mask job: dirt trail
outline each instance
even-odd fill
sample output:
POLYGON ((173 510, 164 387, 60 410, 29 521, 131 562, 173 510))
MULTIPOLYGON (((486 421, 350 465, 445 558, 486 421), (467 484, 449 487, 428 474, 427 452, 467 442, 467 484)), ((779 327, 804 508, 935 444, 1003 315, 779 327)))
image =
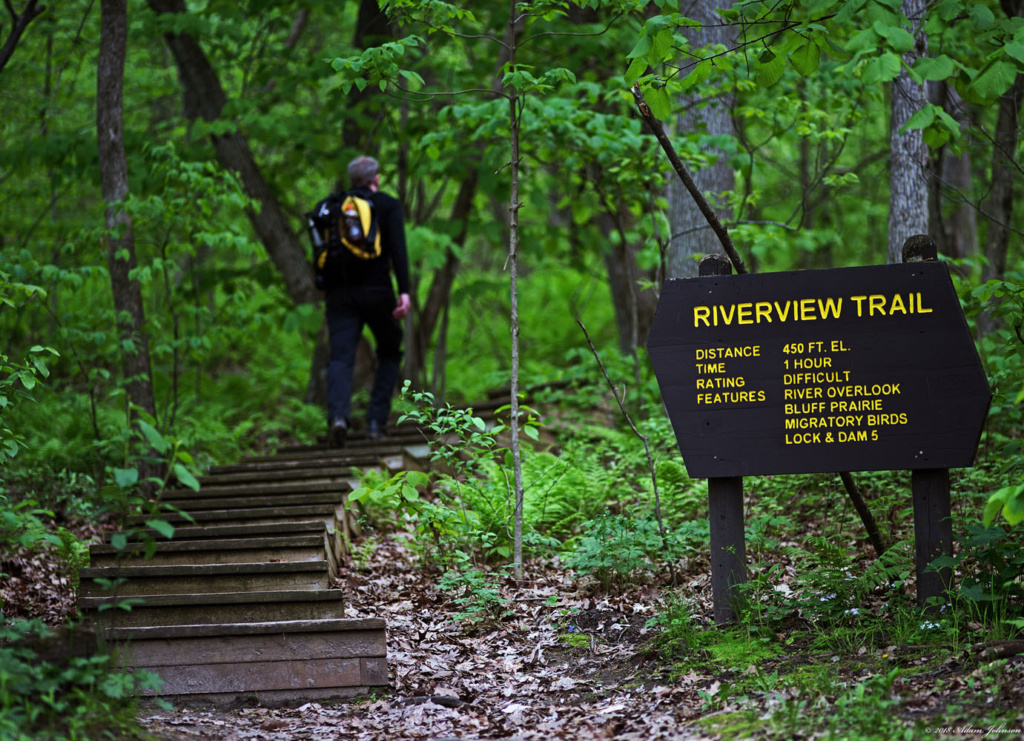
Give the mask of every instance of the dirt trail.
MULTIPOLYGON (((414 566, 414 557, 400 540, 386 540, 377 547, 366 569, 345 571, 342 586, 350 597, 349 617, 381 616, 387 620, 391 692, 353 704, 311 704, 289 709, 244 708, 225 713, 183 708, 175 712, 146 710, 141 717, 146 728, 166 739, 360 740, 516 738, 523 739, 645 739, 712 738, 685 724, 702 716, 700 690, 714 692, 716 677, 693 674, 673 679, 660 675, 646 643, 654 631, 645 625, 660 604, 659 590, 647 587, 613 595, 579 594, 578 585, 564 580, 565 570, 551 569, 518 588, 507 587, 512 614, 495 624, 485 625, 457 621, 458 604, 432 586, 432 577, 414 566)), ((693 588, 702 591, 705 579, 697 576, 693 588)))

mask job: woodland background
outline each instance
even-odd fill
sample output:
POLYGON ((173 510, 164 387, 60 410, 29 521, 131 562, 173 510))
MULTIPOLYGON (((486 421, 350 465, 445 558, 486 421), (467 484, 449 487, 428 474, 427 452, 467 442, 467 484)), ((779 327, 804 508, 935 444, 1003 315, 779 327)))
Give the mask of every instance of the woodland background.
MULTIPOLYGON (((1024 86, 1024 4, 1019 0, 795 0, 723 2, 613 0, 445 3, 438 0, 266 1, 6 0, 0 59, 0 343, 0 542, 9 552, 0 569, 10 577, 24 550, 55 547, 70 564, 81 558, 83 525, 112 522, 170 476, 186 483, 207 466, 286 442, 312 442, 325 431, 322 406, 326 352, 320 297, 313 287, 303 215, 341 179, 351 158, 370 153, 382 163, 382 187, 403 201, 414 285, 404 376, 437 401, 478 401, 491 389, 558 383, 544 401, 561 414, 539 421, 570 436, 561 456, 524 450, 526 555, 559 552, 608 588, 632 579, 623 563, 654 571, 701 541, 702 485, 686 477, 643 348, 663 279, 695 275, 698 258, 723 249, 638 112, 631 88, 637 85, 751 271, 813 269, 896 262, 905 237, 929 233, 949 264, 995 395, 976 470, 958 481, 958 558, 967 591, 1005 637, 1021 619, 1022 407, 1024 372, 1020 111, 1024 86), (618 562, 596 545, 653 531, 651 486, 635 445, 608 394, 576 318, 584 322, 624 401, 653 442, 677 549, 618 562), (570 502, 561 519, 530 503, 545 479, 570 502)), ((768 481, 752 501, 776 502, 751 521, 753 540, 801 519, 779 504, 797 493, 800 506, 841 499, 841 491, 768 481)), ((510 557, 507 508, 494 507, 495 522, 453 536, 478 569, 510 557)), ((906 542, 909 504, 881 473, 864 484, 891 542, 906 542)), ((5 590, 8 618, 46 614, 12 599, 5 590)), ((832 513, 858 539, 857 520, 832 513)))

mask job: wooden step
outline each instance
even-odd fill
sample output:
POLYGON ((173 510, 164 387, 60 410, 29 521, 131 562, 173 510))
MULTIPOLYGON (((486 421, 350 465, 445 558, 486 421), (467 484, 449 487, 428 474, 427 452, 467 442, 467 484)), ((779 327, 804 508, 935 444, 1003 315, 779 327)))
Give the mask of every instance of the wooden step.
POLYGON ((198 491, 189 488, 167 490, 161 493, 160 500, 182 506, 181 502, 191 502, 214 498, 221 498, 333 492, 348 492, 355 481, 350 471, 331 477, 318 477, 312 480, 262 483, 249 483, 241 485, 207 486, 198 491))
POLYGON ((401 470, 424 471, 429 467, 430 446, 426 444, 405 446, 398 454, 381 456, 381 462, 387 472, 393 474, 401 470))
MULTIPOLYGON (((322 533, 326 527, 323 519, 305 519, 273 523, 255 523, 232 525, 209 524, 201 525, 187 525, 175 526, 172 539, 176 541, 207 539, 222 539, 227 538, 322 533)), ((156 530, 145 528, 125 533, 131 542, 147 539, 162 541, 168 540, 156 530)), ((109 543, 114 533, 106 533, 105 542, 109 543)))
POLYGON ((160 541, 150 544, 140 542, 130 543, 123 549, 118 549, 111 545, 97 544, 90 546, 90 567, 111 567, 142 559, 151 547, 153 552, 147 563, 156 565, 267 563, 278 561, 326 561, 328 546, 324 533, 284 536, 160 541))
POLYGON ((393 455, 402 451, 404 445, 392 445, 374 450, 372 454, 358 453, 328 458, 320 457, 272 457, 262 460, 251 460, 236 464, 210 467, 209 475, 215 476, 262 471, 270 472, 309 471, 345 467, 350 468, 354 467, 359 468, 375 465, 381 455, 393 455))
MULTIPOLYGON (((273 505, 252 507, 240 506, 217 510, 198 510, 188 513, 194 523, 178 512, 168 511, 159 515, 160 518, 175 525, 190 526, 194 524, 199 527, 209 524, 229 526, 287 524, 296 519, 320 518, 333 530, 335 517, 341 504, 332 501, 327 503, 273 505)), ((128 524, 135 526, 142 526, 146 520, 153 519, 153 515, 134 515, 128 518, 128 524)))
POLYGON ((320 700, 345 699, 369 693, 373 689, 388 686, 384 621, 379 619, 327 619, 291 621, 107 629, 105 639, 119 644, 118 655, 127 667, 155 672, 163 681, 160 696, 180 704, 208 704, 223 709, 254 701, 269 707, 320 700))
MULTIPOLYGON (((278 482, 307 482, 313 480, 349 480, 353 478, 353 471, 351 467, 332 466, 327 468, 314 468, 310 469, 298 468, 271 471, 263 470, 235 472, 200 476, 199 481, 202 489, 236 486, 246 486, 277 483, 278 482)), ((365 458, 366 465, 373 466, 379 465, 380 456, 365 458)))
POLYGON ((115 597, 185 594, 209 594, 245 591, 280 591, 326 589, 330 587, 331 570, 327 561, 295 561, 289 562, 212 564, 194 565, 137 565, 114 567, 92 567, 80 569, 80 597, 115 597), (112 587, 106 587, 96 579, 118 582, 112 587))
POLYGON ((237 496, 223 496, 207 498, 184 499, 165 502, 191 514, 206 510, 252 509, 258 507, 278 507, 325 504, 342 504, 349 490, 346 486, 344 492, 339 490, 307 493, 303 491, 254 494, 247 494, 240 491, 237 496))
POLYGON ((344 448, 331 448, 325 444, 314 446, 283 448, 274 454, 262 456, 250 456, 242 459, 241 464, 290 461, 335 460, 342 461, 370 456, 381 450, 385 451, 408 445, 415 445, 425 442, 424 437, 418 433, 391 436, 381 441, 349 441, 344 448))
POLYGON ((210 594, 156 595, 135 598, 115 597, 84 597, 79 599, 79 608, 96 622, 101 629, 129 627, 189 625, 208 625, 224 623, 250 623, 307 620, 338 619, 344 617, 344 605, 341 593, 336 590, 283 590, 260 592, 239 592, 210 594), (130 602, 130 611, 117 607, 130 602))

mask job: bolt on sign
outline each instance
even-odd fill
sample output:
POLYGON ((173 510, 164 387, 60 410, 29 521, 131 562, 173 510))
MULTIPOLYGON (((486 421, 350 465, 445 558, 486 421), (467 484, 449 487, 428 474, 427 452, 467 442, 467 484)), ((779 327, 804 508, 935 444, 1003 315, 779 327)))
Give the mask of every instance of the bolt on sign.
POLYGON ((992 395, 946 266, 939 261, 908 264, 670 280, 665 283, 648 340, 648 350, 689 475, 700 478, 812 472, 970 467, 992 395))

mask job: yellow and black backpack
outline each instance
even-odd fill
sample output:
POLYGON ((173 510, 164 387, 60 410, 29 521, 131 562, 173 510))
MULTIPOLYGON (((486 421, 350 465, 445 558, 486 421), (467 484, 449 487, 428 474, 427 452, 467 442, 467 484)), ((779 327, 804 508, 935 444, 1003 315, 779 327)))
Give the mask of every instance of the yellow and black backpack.
POLYGON ((353 258, 368 260, 379 258, 381 254, 380 233, 377 216, 373 203, 355 192, 350 191, 331 195, 317 203, 313 211, 307 213, 307 223, 313 246, 313 261, 317 287, 325 291, 337 284, 345 268, 345 262, 353 258))

